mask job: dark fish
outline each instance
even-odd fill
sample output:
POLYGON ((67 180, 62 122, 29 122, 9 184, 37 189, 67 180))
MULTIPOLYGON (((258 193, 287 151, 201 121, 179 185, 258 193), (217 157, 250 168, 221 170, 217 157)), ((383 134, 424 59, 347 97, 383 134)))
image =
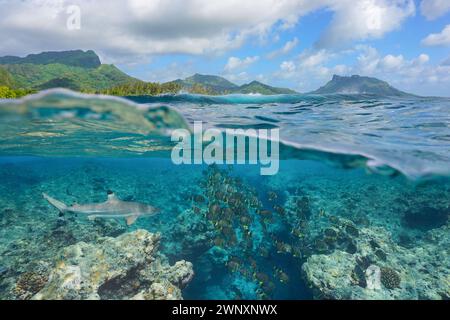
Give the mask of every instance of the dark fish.
POLYGON ((8 268, 3 266, 0 266, 0 276, 2 276, 8 272, 8 268))

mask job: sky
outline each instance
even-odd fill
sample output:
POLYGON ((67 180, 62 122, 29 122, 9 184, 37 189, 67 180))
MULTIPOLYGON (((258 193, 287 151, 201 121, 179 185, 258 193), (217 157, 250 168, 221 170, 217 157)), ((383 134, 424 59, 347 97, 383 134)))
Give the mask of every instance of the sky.
POLYGON ((239 84, 257 80, 276 86, 286 87, 302 92, 313 90, 325 84, 335 74, 372 76, 387 81, 399 89, 422 95, 450 96, 450 0, 195 0, 0 0, 0 55, 24 55, 46 51, 78 49, 97 51, 103 63, 113 63, 126 73, 144 80, 161 82, 189 76, 195 73, 219 75, 239 84))

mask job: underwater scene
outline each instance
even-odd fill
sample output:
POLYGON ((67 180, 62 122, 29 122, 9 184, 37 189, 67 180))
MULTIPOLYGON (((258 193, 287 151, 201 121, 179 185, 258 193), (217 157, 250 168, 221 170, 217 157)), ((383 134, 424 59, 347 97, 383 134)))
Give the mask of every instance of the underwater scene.
POLYGON ((410 97, 387 98, 370 95, 243 95, 209 96, 186 94, 121 98, 77 94, 67 90, 50 90, 18 100, 1 100, 0 106, 0 299, 258 299, 428 299, 450 299, 450 99, 410 97), (170 135, 174 129, 191 129, 195 121, 202 121, 205 129, 280 129, 279 171, 272 175, 261 175, 260 164, 174 164, 170 156, 174 145, 170 135))

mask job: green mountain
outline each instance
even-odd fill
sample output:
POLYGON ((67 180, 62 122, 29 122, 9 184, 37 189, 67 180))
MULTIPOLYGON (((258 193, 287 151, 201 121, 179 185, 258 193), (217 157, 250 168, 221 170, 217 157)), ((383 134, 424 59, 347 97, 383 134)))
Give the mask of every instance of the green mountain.
POLYGON ((180 85, 185 90, 194 93, 219 94, 241 93, 244 94, 257 93, 266 95, 281 94, 291 94, 296 92, 292 90, 284 88, 278 88, 267 85, 257 81, 253 81, 247 84, 240 86, 237 85, 220 76, 196 74, 183 80, 179 79, 171 82, 180 85))
POLYGON ((127 95, 172 93, 184 90, 193 93, 205 94, 256 93, 268 95, 275 94, 296 93, 288 89, 272 87, 256 81, 239 86, 220 76, 196 74, 190 77, 165 83, 148 83, 129 76, 113 65, 102 64, 97 54, 93 51, 72 50, 59 52, 45 52, 37 54, 31 54, 25 57, 8 56, 0 58, 0 85, 11 89, 18 96, 39 90, 61 87, 84 92, 113 94, 118 95, 127 95))
POLYGON ((41 65, 56 64, 61 64, 69 66, 81 67, 86 68, 95 68, 100 67, 101 63, 99 58, 94 51, 90 50, 86 51, 78 50, 71 50, 73 51, 50 52, 44 52, 37 54, 30 54, 23 58, 14 56, 10 56, 0 57, 0 65, 3 64, 37 64, 41 65))
POLYGON ((293 90, 285 88, 279 88, 270 86, 257 81, 253 81, 249 83, 241 86, 237 89, 236 93, 248 94, 253 93, 257 93, 265 95, 286 94, 293 94, 297 93, 293 90))
POLYGON ((179 79, 174 81, 173 82, 178 84, 182 86, 184 90, 189 91, 199 87, 203 87, 207 91, 218 94, 223 94, 232 92, 238 88, 237 85, 220 76, 208 75, 195 74, 183 80, 179 79))
POLYGON ((48 52, 32 55, 22 58, 9 56, 0 58, 0 68, 10 74, 13 81, 9 86, 13 88, 20 88, 40 90, 57 87, 62 87, 74 90, 89 91, 96 91, 139 80, 125 74, 113 65, 101 64, 98 56, 92 51, 85 51, 78 50, 74 51, 54 52, 48 52))
POLYGON ((331 81, 319 89, 312 92, 314 94, 334 94, 338 93, 345 94, 372 94, 384 96, 411 96, 411 94, 406 93, 391 86, 386 82, 375 78, 356 75, 348 76, 350 77, 334 75, 331 81))
POLYGON ((5 69, 1 67, 0 68, 0 86, 5 86, 10 87, 10 88, 14 86, 14 81, 10 73, 5 69))
POLYGON ((54 88, 68 88, 72 90, 78 91, 82 90, 82 89, 76 80, 68 78, 55 78, 50 80, 35 87, 33 87, 37 90, 44 90, 54 88))

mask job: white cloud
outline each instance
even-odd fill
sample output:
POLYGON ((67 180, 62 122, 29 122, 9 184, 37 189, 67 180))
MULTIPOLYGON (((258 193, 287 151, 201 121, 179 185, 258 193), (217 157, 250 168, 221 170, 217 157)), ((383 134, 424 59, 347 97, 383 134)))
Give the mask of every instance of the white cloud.
POLYGON ((166 66, 160 68, 156 68, 149 70, 141 77, 143 80, 155 82, 165 82, 174 80, 179 79, 183 79, 194 74, 196 71, 192 61, 188 61, 184 63, 173 62, 166 66))
POLYGON ((359 46, 358 48, 361 52, 357 59, 357 63, 352 68, 352 72, 364 75, 382 77, 382 78, 388 76, 392 79, 400 80, 404 77, 411 79, 416 79, 419 75, 424 73, 427 69, 431 70, 434 66, 428 65, 429 60, 429 56, 423 53, 415 58, 409 60, 405 59, 403 55, 395 55, 389 54, 382 56, 375 48, 368 46, 359 46))
POLYGON ((426 45, 427 46, 441 46, 441 45, 445 46, 450 45, 450 24, 448 24, 440 33, 436 33, 428 35, 425 39, 422 40, 422 44, 426 45))
POLYGON ((280 66, 281 71, 291 73, 295 71, 296 69, 295 63, 292 61, 283 61, 280 66))
POLYGON ((415 60, 413 61, 418 64, 423 64, 429 62, 430 59, 428 55, 426 54, 420 54, 418 58, 415 60))
POLYGON ((335 54, 324 49, 316 51, 312 50, 306 50, 296 57, 296 59, 282 62, 278 71, 273 74, 275 79, 289 80, 290 82, 294 82, 301 85, 297 90, 304 91, 312 90, 316 85, 330 79, 328 79, 333 73, 342 72, 344 68, 342 65, 336 66, 336 70, 326 67, 325 64, 333 58, 335 54))
POLYGON ((247 82, 251 79, 249 74, 246 72, 245 71, 235 74, 227 74, 223 76, 230 81, 240 85, 247 82))
POLYGON ((295 38, 291 40, 286 42, 284 46, 279 49, 272 52, 268 54, 268 58, 273 58, 277 56, 283 55, 288 53, 291 51, 298 45, 299 41, 297 37, 295 37, 295 38))
POLYGON ((272 0, 163 0, 131 0, 127 1, 115 0, 106 1, 70 0, 34 0, 12 1, 0 0, 0 11, 2 15, 0 22, 0 54, 20 54, 48 50, 62 50, 75 48, 88 49, 95 49, 107 57, 130 55, 141 55, 175 53, 202 54, 221 52, 239 47, 250 37, 263 37, 278 23, 295 23, 299 17, 323 6, 328 0, 321 0, 314 4, 299 0, 286 1, 272 0), (66 23, 68 16, 65 9, 70 5, 78 5, 81 9, 81 30, 67 30, 66 23))
POLYGON ((339 53, 331 53, 323 49, 318 51, 307 51, 298 56, 297 59, 283 62, 280 66, 279 71, 273 74, 274 79, 299 84, 298 91, 305 92, 314 90, 330 80, 333 74, 344 75, 358 74, 365 76, 372 76, 387 81, 400 89, 423 95, 432 94, 441 95, 449 90, 450 82, 450 60, 448 65, 444 62, 439 65, 431 65, 429 56, 424 53, 409 59, 401 55, 390 54, 382 55, 375 48, 365 45, 359 45, 354 47, 352 51, 347 51, 339 53), (355 63, 347 65, 341 64, 333 64, 333 60, 348 54, 356 54, 355 63))
POLYGON ((340 64, 335 66, 331 69, 331 73, 340 75, 345 74, 349 74, 350 70, 351 69, 347 66, 342 64, 340 64))
POLYGON ((432 94, 441 95, 445 92, 448 92, 447 87, 450 86, 450 66, 438 65, 433 65, 429 63, 430 59, 428 55, 423 53, 416 57, 408 60, 401 55, 394 55, 390 54, 383 56, 375 48, 360 46, 361 53, 356 64, 348 71, 353 74, 358 74, 376 77, 387 81, 391 84, 403 90, 425 95, 432 94))
POLYGON ((314 67, 320 64, 322 64, 330 59, 333 55, 332 53, 324 49, 322 49, 317 51, 307 50, 305 51, 299 55, 300 66, 303 67, 309 68, 314 67))
POLYGON ((335 1, 330 7, 335 13, 330 25, 316 45, 320 48, 326 48, 340 46, 344 45, 355 40, 362 40, 372 38, 381 38, 386 33, 398 29, 404 20, 415 14, 415 5, 413 0, 362 0, 358 1, 348 0, 342 0, 340 1, 335 1))
POLYGON ((422 15, 423 15, 429 20, 433 20, 442 16, 447 13, 450 9, 450 1, 448 0, 422 0, 420 8, 421 10, 422 15))
POLYGON ((395 56, 391 54, 389 54, 387 55, 379 61, 379 65, 383 68, 388 70, 392 70, 400 68, 403 65, 404 61, 403 55, 399 55, 395 56))
POLYGON ((245 68, 259 60, 259 56, 254 56, 250 57, 247 57, 243 59, 237 58, 239 57, 229 57, 228 61, 224 68, 224 70, 229 72, 234 70, 237 69, 241 69, 245 68))
POLYGON ((441 65, 446 66, 450 66, 450 57, 448 57, 448 58, 444 60, 441 64, 441 65))
MULTIPOLYGON (((320 9, 330 9, 333 13, 333 21, 322 42, 328 44, 341 44, 348 40, 358 40, 380 36, 400 26, 403 20, 414 12, 413 0, 360 0, 356 6, 353 0, 319 0, 315 1, 295 0, 152 0, 108 0, 91 1, 87 0, 30 0, 14 1, 0 0, 0 11, 2 15, 0 22, 0 55, 9 54, 23 54, 48 50, 85 49, 93 49, 110 60, 120 58, 142 56, 171 53, 200 54, 221 53, 241 46, 252 37, 263 39, 276 28, 282 30, 294 26, 302 16, 320 9), (81 30, 67 30, 66 25, 68 15, 65 8, 70 5, 78 5, 81 9, 81 30)), ((295 46, 298 40, 294 40, 282 47, 281 52, 287 52, 295 46)))

